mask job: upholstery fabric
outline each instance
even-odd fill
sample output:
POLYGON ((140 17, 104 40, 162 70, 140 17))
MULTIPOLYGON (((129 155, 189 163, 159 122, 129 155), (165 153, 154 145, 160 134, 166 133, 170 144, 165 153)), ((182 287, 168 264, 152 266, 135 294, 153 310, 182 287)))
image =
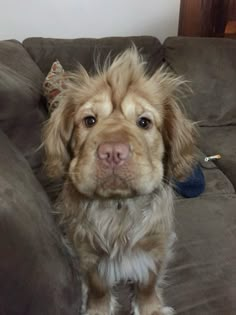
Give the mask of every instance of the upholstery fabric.
POLYGON ((171 68, 179 75, 183 75, 191 87, 193 92, 187 98, 183 99, 183 103, 191 118, 202 126, 222 126, 232 124, 236 124, 236 57, 236 41, 231 39, 209 38, 200 38, 175 37, 166 39, 164 43, 165 55, 165 59, 171 68))
POLYGON ((235 189, 232 183, 226 175, 215 165, 211 168, 208 163, 206 167, 203 171, 205 178, 206 186, 203 195, 214 194, 218 194, 222 195, 223 194, 230 194, 235 193, 235 189))
POLYGON ((200 150, 198 156, 199 162, 200 164, 204 174, 206 187, 205 188, 204 194, 205 196, 209 194, 231 194, 235 193, 235 190, 233 185, 229 179, 219 168, 216 164, 212 161, 205 162, 204 159, 207 155, 208 154, 205 154, 201 151, 200 150))
POLYGON ((208 127, 200 128, 200 144, 203 150, 209 155, 213 155, 218 153, 221 154, 222 158, 214 163, 219 167, 232 183, 236 189, 236 126, 226 126, 224 127, 208 127))
POLYGON ((45 193, 35 178, 28 164, 21 154, 12 146, 6 136, 0 130, 0 146, 1 150, 0 159, 0 250, 1 254, 0 265, 0 315, 17 315, 21 314, 30 315, 78 315, 78 310, 80 306, 80 285, 78 277, 73 268, 73 262, 61 240, 51 215, 52 209, 45 193))
POLYGON ((176 231, 178 239, 175 245, 173 261, 170 266, 167 278, 167 287, 164 291, 169 305, 173 306, 176 310, 176 314, 181 315, 232 315, 236 314, 236 275, 235 271, 236 259, 236 210, 235 206, 236 202, 236 195, 223 195, 202 196, 192 199, 183 199, 176 201, 176 231))
POLYGON ((43 79, 43 75, 24 48, 18 41, 0 41, 0 127, 24 155, 29 162, 32 168, 37 168, 41 162, 41 155, 40 151, 36 151, 40 144, 41 140, 40 132, 42 123, 45 119, 45 116, 42 105, 40 101, 41 97, 41 86, 43 79))
POLYGON ((133 42, 135 44, 148 62, 150 66, 150 71, 153 71, 159 67, 162 62, 163 56, 163 49, 158 39, 148 36, 141 36, 137 37, 116 37, 96 39, 87 38, 83 39, 63 39, 41 38, 29 38, 23 41, 23 45, 44 74, 47 75, 51 66, 55 60, 59 60, 65 70, 74 70, 76 66, 80 63, 89 71, 92 71, 94 67, 94 61, 98 61, 101 65, 108 56, 108 55, 112 58, 126 48, 131 47, 133 42))

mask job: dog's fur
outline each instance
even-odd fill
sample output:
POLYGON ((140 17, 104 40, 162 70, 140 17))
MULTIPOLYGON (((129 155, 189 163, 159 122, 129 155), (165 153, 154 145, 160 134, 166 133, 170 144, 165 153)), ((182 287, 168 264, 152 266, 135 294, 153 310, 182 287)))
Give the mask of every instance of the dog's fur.
POLYGON ((163 68, 158 70, 152 75, 147 74, 145 64, 135 48, 131 48, 115 58, 113 62, 90 76, 82 66, 77 73, 68 74, 68 83, 58 106, 52 114, 44 130, 44 143, 46 151, 46 165, 49 175, 65 179, 62 191, 57 204, 64 232, 80 255, 84 281, 88 291, 87 310, 88 315, 103 315, 114 314, 117 304, 111 288, 121 281, 132 281, 135 285, 134 313, 142 315, 162 315, 171 313, 171 309, 164 307, 158 283, 161 279, 173 237, 172 194, 169 180, 173 177, 181 179, 190 171, 193 160, 193 140, 194 130, 191 122, 184 117, 176 102, 176 93, 183 83, 181 79, 167 73, 163 68), (98 147, 104 143, 121 143, 129 146, 129 157, 121 166, 114 168, 107 167, 98 157, 98 147), (140 117, 148 118, 151 123, 146 130, 136 124, 140 117), (88 116, 94 116, 97 120, 95 125, 88 128, 83 119, 88 116))

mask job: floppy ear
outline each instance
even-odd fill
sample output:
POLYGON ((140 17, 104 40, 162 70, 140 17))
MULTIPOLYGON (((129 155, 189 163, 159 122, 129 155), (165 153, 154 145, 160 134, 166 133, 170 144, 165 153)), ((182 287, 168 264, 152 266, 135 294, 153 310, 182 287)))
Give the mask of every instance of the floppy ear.
POLYGON ((83 66, 79 64, 78 66, 78 70, 74 72, 64 72, 64 87, 63 91, 55 97, 51 105, 54 108, 48 121, 43 130, 43 145, 45 149, 46 159, 44 164, 49 176, 53 178, 59 178, 63 176, 69 164, 71 158, 70 153, 70 142, 74 128, 74 124, 75 98, 77 103, 83 98, 84 93, 84 89, 89 83, 89 75, 83 66))
POLYGON ((155 81, 157 88, 158 86, 157 94, 161 103, 163 104, 163 120, 162 131, 165 148, 165 159, 164 159, 166 170, 166 175, 169 177, 173 177, 178 180, 183 179, 190 174, 194 163, 194 157, 195 129, 192 122, 186 118, 178 105, 177 101, 186 91, 186 82, 180 77, 178 77, 168 71, 162 66, 152 77, 151 79, 155 81))
POLYGON ((194 162, 194 138, 195 130, 192 123, 185 117, 178 106, 173 99, 169 99, 164 106, 164 112, 163 135, 166 153, 166 166, 167 176, 173 177, 178 180, 184 179, 186 176, 190 175, 194 162))
POLYGON ((49 176, 53 178, 58 178, 63 176, 65 171, 69 164, 70 159, 70 155, 68 151, 68 145, 71 138, 74 126, 73 115, 73 109, 71 105, 64 103, 60 103, 56 109, 52 113, 50 118, 46 124, 43 130, 43 143, 45 150, 46 155, 46 159, 44 163, 46 169, 49 176))

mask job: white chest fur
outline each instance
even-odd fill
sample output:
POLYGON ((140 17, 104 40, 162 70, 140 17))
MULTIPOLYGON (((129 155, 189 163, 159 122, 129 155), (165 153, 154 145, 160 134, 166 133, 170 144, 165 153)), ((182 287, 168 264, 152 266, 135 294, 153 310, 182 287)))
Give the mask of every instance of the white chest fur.
POLYGON ((122 280, 131 280, 135 282, 147 283, 149 276, 149 271, 156 272, 156 268, 154 259, 147 253, 140 250, 133 251, 135 252, 130 251, 125 253, 121 256, 116 257, 112 259, 108 257, 101 259, 98 266, 98 271, 102 279, 104 279, 109 286, 112 286, 122 280))

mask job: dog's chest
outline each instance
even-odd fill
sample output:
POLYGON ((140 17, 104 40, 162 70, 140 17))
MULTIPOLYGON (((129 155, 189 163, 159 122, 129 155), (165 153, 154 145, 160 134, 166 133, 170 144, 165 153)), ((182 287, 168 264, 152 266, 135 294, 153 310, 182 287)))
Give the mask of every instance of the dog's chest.
POLYGON ((95 205, 88 209, 87 214, 87 219, 90 223, 90 232, 96 240, 96 243, 108 254, 110 258, 114 258, 115 256, 123 254, 127 249, 134 247, 137 242, 144 237, 146 233, 148 233, 152 225, 154 219, 150 203, 141 209, 136 209, 135 204, 131 201, 128 203, 121 202, 113 203, 115 202, 97 205, 95 212, 94 209, 95 205))
POLYGON ((146 252, 136 249, 138 250, 130 250, 124 251, 122 255, 116 255, 112 258, 108 256, 104 256, 99 260, 98 265, 98 271, 102 279, 110 286, 112 286, 121 281, 126 281, 130 280, 134 282, 147 283, 149 276, 150 271, 156 273, 156 266, 154 258, 146 252))
POLYGON ((134 203, 118 205, 116 208, 112 203, 113 208, 101 208, 100 211, 92 212, 94 210, 88 211, 88 220, 92 223, 93 229, 92 233, 96 239, 96 243, 104 250, 105 254, 99 259, 98 266, 98 270, 102 278, 111 286, 122 280, 129 280, 144 283, 148 280, 150 270, 155 273, 156 269, 155 258, 137 246, 139 241, 143 239, 155 225, 157 230, 157 226, 161 221, 160 213, 149 203, 143 201, 139 210, 134 203))
MULTIPOLYGON (((97 251, 98 257, 97 265, 100 275, 110 286, 122 280, 128 280, 139 281, 143 283, 147 281, 150 271, 155 272, 156 264, 156 257, 153 257, 150 253, 139 246, 139 242, 144 240, 150 234, 159 237, 164 233, 167 236, 172 227, 172 199, 170 190, 162 190, 159 195, 149 196, 143 196, 138 198, 122 201, 121 204, 115 203, 114 200, 108 201, 95 200, 82 204, 78 212, 78 216, 74 216, 73 220, 74 240, 78 245, 78 250, 80 250, 81 240, 86 240, 87 245, 97 251)), ((83 250, 79 253, 83 256, 83 250)), ((158 245, 158 237, 156 242, 158 245)))

